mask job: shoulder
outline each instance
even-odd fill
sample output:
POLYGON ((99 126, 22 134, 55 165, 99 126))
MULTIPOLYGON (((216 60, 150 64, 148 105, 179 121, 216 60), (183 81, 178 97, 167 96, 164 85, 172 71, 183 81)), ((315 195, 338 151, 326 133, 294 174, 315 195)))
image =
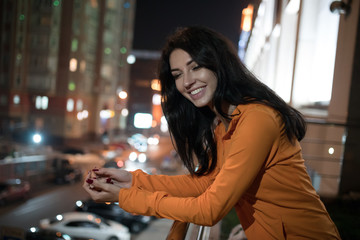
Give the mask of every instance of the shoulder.
POLYGON ((233 113, 233 120, 237 120, 238 121, 242 119, 243 120, 250 116, 254 117, 255 116, 265 120, 267 119, 271 119, 278 123, 281 123, 281 117, 280 113, 273 108, 269 106, 262 104, 256 103, 252 103, 254 104, 238 105, 237 107, 233 113))

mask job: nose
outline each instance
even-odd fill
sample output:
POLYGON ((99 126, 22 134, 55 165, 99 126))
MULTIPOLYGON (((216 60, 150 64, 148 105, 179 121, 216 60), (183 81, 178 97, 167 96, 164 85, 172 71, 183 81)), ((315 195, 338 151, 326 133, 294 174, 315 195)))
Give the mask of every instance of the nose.
POLYGON ((191 73, 187 73, 185 74, 184 75, 184 79, 183 84, 185 88, 189 88, 194 84, 195 80, 191 73))

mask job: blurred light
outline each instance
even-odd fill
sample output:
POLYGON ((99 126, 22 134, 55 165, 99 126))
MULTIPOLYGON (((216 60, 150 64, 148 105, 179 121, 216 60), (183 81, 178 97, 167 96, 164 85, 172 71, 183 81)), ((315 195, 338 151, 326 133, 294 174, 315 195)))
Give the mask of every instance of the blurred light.
POLYGON ((74 91, 76 88, 76 84, 74 82, 70 82, 69 81, 68 88, 70 91, 74 91))
POLYGON ((74 109, 74 100, 70 98, 67 100, 66 110, 69 112, 72 112, 74 109))
POLYGON ((73 59, 70 59, 69 65, 69 69, 71 72, 75 72, 77 69, 77 59, 75 58, 71 58, 73 59))
POLYGON ((168 125, 165 117, 163 115, 161 118, 161 123, 160 130, 163 132, 167 132, 168 130, 168 125))
POLYGON ((128 95, 126 91, 120 91, 118 95, 120 99, 126 99, 128 95))
POLYGON ((74 38, 71 43, 71 50, 72 52, 76 52, 78 48, 78 40, 75 38, 74 38))
POLYGON ((109 49, 108 47, 104 49, 104 53, 108 55, 111 54, 112 51, 110 47, 109 49))
POLYGON ((120 160, 120 161, 117 162, 117 166, 120 168, 122 168, 124 166, 124 162, 120 160))
POLYGON ((147 142, 148 142, 149 145, 158 145, 159 143, 159 139, 155 137, 149 137, 147 142))
POLYGON ((35 135, 34 133, 32 140, 33 138, 33 142, 37 144, 41 142, 42 138, 40 134, 36 133, 35 135))
POLYGON ((77 111, 81 111, 83 107, 83 101, 80 99, 78 99, 76 103, 76 109, 77 111))
POLYGON ((247 8, 243 9, 242 13, 241 26, 242 31, 246 31, 247 32, 251 31, 252 27, 253 8, 253 5, 249 4, 247 8))
POLYGON ((156 91, 161 91, 161 87, 160 80, 158 79, 153 79, 151 82, 151 88, 156 91))
POLYGON ((41 106, 43 110, 47 109, 48 107, 48 101, 49 101, 47 96, 43 96, 41 99, 41 106))
POLYGON ((290 0, 290 1, 287 5, 285 9, 285 12, 288 14, 294 14, 298 13, 298 12, 300 8, 300 0, 290 0))
POLYGON ((131 55, 128 56, 127 59, 128 64, 134 64, 136 60, 136 57, 135 56, 131 54, 131 55))
POLYGON ((134 126, 137 128, 147 129, 151 128, 152 124, 152 122, 153 118, 151 114, 147 113, 136 113, 134 116, 134 126))
POLYGON ((56 216, 56 219, 59 221, 61 221, 63 218, 64 217, 60 214, 56 216))
POLYGON ((281 26, 278 24, 276 24, 273 30, 272 35, 277 38, 280 36, 281 30, 281 26))
POLYGON ((125 117, 128 116, 129 112, 127 108, 125 108, 121 110, 121 115, 125 117))
POLYGON ((58 5, 59 7, 60 1, 59 0, 55 0, 53 3, 53 6, 57 7, 58 5))
POLYGON ((137 159, 137 153, 135 152, 131 152, 129 155, 129 160, 134 161, 137 159))
POLYGON ((80 63, 80 72, 85 72, 86 68, 86 61, 85 60, 81 60, 80 63))
POLYGON ((65 234, 63 234, 62 237, 66 240, 71 240, 71 237, 69 235, 65 234))
POLYGON ((41 96, 37 96, 35 101, 35 105, 36 109, 41 109, 41 96))
POLYGON ((127 48, 126 47, 122 47, 120 50, 121 53, 124 54, 127 52, 127 48))
POLYGON ((83 202, 81 200, 77 200, 79 201, 75 201, 77 202, 75 203, 77 207, 82 207, 83 206, 83 202))
POLYGON ((77 119, 80 120, 80 121, 85 119, 88 118, 88 111, 87 110, 83 110, 83 111, 77 113, 77 119))
POLYGON ((36 233, 37 229, 36 227, 32 227, 31 226, 30 231, 34 233, 35 231, 36 233))
POLYGON ((42 109, 44 110, 48 108, 48 101, 49 101, 47 96, 37 96, 36 98, 35 105, 36 109, 42 109))
POLYGON ((114 111, 107 109, 105 110, 101 110, 100 113, 100 118, 104 119, 108 119, 114 117, 115 113, 114 115, 114 111))
POLYGON ((144 153, 140 153, 138 157, 139 162, 143 163, 146 162, 147 158, 146 154, 144 153))
POLYGON ((130 3, 129 2, 125 2, 123 6, 125 7, 123 8, 130 8, 130 3))
POLYGON ((15 94, 17 95, 14 95, 13 99, 13 103, 17 105, 20 103, 20 99, 19 95, 15 94))
POLYGON ((161 95, 159 94, 154 94, 152 98, 152 103, 155 105, 160 105, 161 103, 161 95))
POLYGON ((328 149, 328 152, 330 155, 334 154, 334 149, 335 148, 331 147, 328 149))
POLYGON ((23 21, 25 19, 25 15, 23 14, 22 13, 19 17, 19 20, 23 21))

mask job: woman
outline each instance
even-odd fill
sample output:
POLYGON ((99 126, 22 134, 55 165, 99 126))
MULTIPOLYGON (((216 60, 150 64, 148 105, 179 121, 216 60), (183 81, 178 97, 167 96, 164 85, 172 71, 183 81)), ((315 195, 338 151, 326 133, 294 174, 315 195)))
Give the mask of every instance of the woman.
POLYGON ((254 77, 240 61, 232 44, 220 34, 203 27, 190 27, 177 30, 168 40, 163 50, 159 66, 159 76, 162 88, 163 109, 175 147, 190 174, 177 176, 149 175, 139 170, 133 172, 111 169, 93 169, 97 178, 88 178, 84 186, 94 200, 102 202, 109 201, 118 201, 121 208, 136 214, 149 215, 202 225, 212 226, 220 220, 234 207, 248 239, 340 239, 338 232, 319 197, 312 186, 304 165, 299 142, 305 135, 306 128, 304 120, 299 112, 289 106, 269 88, 254 77), (101 181, 101 177, 114 185, 101 181))

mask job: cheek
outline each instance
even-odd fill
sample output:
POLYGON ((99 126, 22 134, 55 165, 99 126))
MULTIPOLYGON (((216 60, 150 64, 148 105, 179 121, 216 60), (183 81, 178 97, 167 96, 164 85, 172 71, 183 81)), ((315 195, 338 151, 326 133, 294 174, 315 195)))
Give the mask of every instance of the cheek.
POLYGON ((175 85, 177 90, 182 94, 183 94, 183 90, 182 85, 178 79, 176 82, 175 80, 175 85))

